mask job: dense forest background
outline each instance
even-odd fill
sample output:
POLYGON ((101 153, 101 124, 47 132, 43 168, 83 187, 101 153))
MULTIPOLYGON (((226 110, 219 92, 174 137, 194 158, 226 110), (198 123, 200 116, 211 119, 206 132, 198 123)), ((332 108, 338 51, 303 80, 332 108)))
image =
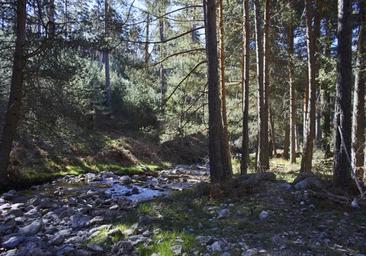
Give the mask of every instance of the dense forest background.
MULTIPOLYGON (((208 133, 214 131, 210 107, 218 103, 222 108, 221 119, 223 123, 223 147, 229 142, 233 159, 223 150, 229 162, 234 161, 234 171, 269 170, 269 158, 282 158, 301 163, 301 171, 308 172, 312 170, 313 151, 323 152, 325 159, 340 151, 341 166, 334 169, 346 169, 338 180, 351 178, 351 171, 363 167, 364 128, 363 92, 364 82, 364 25, 363 2, 347 1, 346 34, 342 34, 342 25, 334 4, 317 1, 227 1, 218 3, 214 30, 217 41, 210 41, 209 17, 201 2, 165 1, 152 2, 51 0, 53 1, 26 1, 25 14, 21 15, 18 1, 1 2, 1 50, 1 88, 0 107, 3 132, 1 157, 3 177, 18 176, 19 172, 34 173, 38 167, 52 172, 65 170, 65 166, 75 169, 81 164, 85 167, 98 165, 96 154, 106 148, 106 142, 124 136, 155 145, 188 137, 214 144, 208 133), (213 92, 210 71, 213 55, 209 53, 211 44, 218 45, 216 69, 220 90, 213 92), (343 143, 339 144, 341 134, 334 125, 335 105, 349 108, 341 116, 340 127, 346 124, 343 143), (353 91, 355 135, 353 153, 354 168, 351 168, 351 138, 351 84, 356 84, 353 91), (340 45, 346 37, 343 49, 350 49, 346 53, 350 66, 344 72, 340 45), (11 87, 16 80, 13 72, 21 72, 22 87, 17 89, 11 87), (17 52, 21 55, 20 67, 14 69, 17 52), (12 121, 9 115, 13 103, 16 108, 12 121), (6 150, 11 148, 9 171, 6 150), (347 106, 337 101, 338 97, 342 100, 346 94, 347 106), (216 93, 220 100, 214 103, 211 92, 216 93), (349 147, 344 154, 341 144, 349 147), (23 17, 24 31, 19 24, 23 17), (336 84, 339 88, 336 98, 336 84)), ((204 154, 192 158, 203 160, 204 154)))
POLYGON ((366 0, 323 1, 319 0, 155 0, 0 0, 0 256, 69 255, 151 255, 155 256, 192 255, 250 256, 261 255, 366 255, 365 161, 366 0))

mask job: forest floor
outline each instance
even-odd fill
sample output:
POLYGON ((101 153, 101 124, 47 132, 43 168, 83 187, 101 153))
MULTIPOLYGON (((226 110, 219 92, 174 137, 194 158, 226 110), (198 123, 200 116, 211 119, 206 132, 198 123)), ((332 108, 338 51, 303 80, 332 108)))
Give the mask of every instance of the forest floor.
POLYGON ((208 169, 201 165, 179 166, 162 171, 142 173, 128 176, 118 176, 110 172, 90 173, 80 175, 66 176, 56 181, 24 190, 7 192, 0 197, 0 230, 1 244, 0 255, 162 255, 320 255, 366 255, 366 236, 365 209, 356 209, 348 205, 338 205, 329 201, 312 197, 309 191, 298 185, 287 182, 296 173, 279 159, 273 161, 273 173, 238 176, 229 184, 223 187, 208 185, 208 169))

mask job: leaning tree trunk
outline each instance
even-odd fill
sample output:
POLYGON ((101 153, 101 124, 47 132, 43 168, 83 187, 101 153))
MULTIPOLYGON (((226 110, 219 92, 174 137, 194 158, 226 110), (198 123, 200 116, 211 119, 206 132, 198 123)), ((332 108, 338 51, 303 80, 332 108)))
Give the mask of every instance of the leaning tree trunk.
MULTIPOLYGON (((225 50, 224 37, 225 33, 224 28, 224 9, 223 0, 219 0, 219 39, 220 45, 219 43, 220 55, 220 85, 221 89, 222 109, 222 114, 224 130, 225 135, 224 135, 223 139, 227 139, 228 140, 223 143, 229 145, 229 147, 223 149, 224 157, 226 157, 228 162, 229 162, 229 167, 231 167, 231 160, 230 145, 228 139, 229 139, 228 128, 227 114, 226 101, 226 97, 225 74, 225 50)), ((229 171, 232 172, 232 170, 229 171)))
POLYGON ((312 166, 313 151, 315 131, 315 125, 316 103, 316 72, 315 45, 315 41, 314 32, 312 26, 312 12, 316 11, 311 7, 311 0, 305 0, 306 15, 307 35, 307 42, 308 64, 308 94, 309 98, 308 98, 306 122, 306 126, 304 142, 303 154, 301 162, 301 172, 311 172, 312 166))
POLYGON ((206 45, 206 50, 208 66, 208 97, 209 119, 209 149, 210 173, 211 181, 221 183, 231 178, 231 168, 227 159, 224 153, 228 148, 227 140, 223 139, 225 135, 223 123, 220 95, 220 89, 218 71, 218 60, 216 22, 216 7, 215 0, 203 0, 205 19, 206 45))
POLYGON ((242 68, 243 66, 242 75, 242 101, 243 99, 242 105, 243 109, 242 138, 242 147, 241 170, 241 174, 246 174, 248 169, 249 159, 249 131, 248 127, 249 119, 249 80, 250 58, 250 33, 249 28, 250 30, 249 11, 249 5, 248 0, 243 0, 243 63, 242 68))
MULTIPOLYGON (((364 134, 365 108, 365 94, 366 72, 365 58, 366 50, 366 2, 361 0, 360 5, 360 20, 361 18, 360 30, 358 40, 358 53, 356 65, 355 84, 352 127, 352 163, 354 167, 358 170, 362 170, 364 158, 364 148, 365 138, 364 134)), ((363 171, 357 174, 359 178, 363 178, 363 171)))
POLYGON ((267 7, 268 0, 266 0, 266 4, 265 18, 266 26, 267 33, 262 33, 262 20, 260 8, 259 0, 255 0, 255 23, 256 45, 257 69, 258 98, 258 125, 259 129, 258 136, 257 166, 257 171, 265 171, 269 169, 268 140, 268 103, 266 102, 265 95, 266 93, 264 79, 264 59, 263 46, 268 44, 268 27, 269 11, 267 7), (264 34, 267 39, 263 40, 263 34, 264 34))
POLYGON ((336 94, 335 115, 334 120, 335 128, 334 161, 333 172, 333 176, 335 184, 342 186, 348 185, 350 183, 351 173, 351 164, 349 161, 351 150, 351 134, 352 130, 351 123, 351 99, 352 77, 352 29, 351 25, 352 19, 352 0, 338 0, 338 26, 337 35, 338 43, 337 48, 338 52, 337 59, 337 71, 336 94))
POLYGON ((294 70, 293 66, 294 56, 294 29, 292 25, 291 24, 288 28, 288 74, 289 80, 290 102, 290 128, 290 159, 291 163, 296 163, 296 131, 297 127, 296 122, 296 100, 294 80, 294 70))
POLYGON ((3 128, 1 136, 0 147, 0 184, 6 186, 9 182, 11 174, 8 170, 9 157, 13 141, 15 137, 18 123, 20 118, 21 110, 21 102, 23 90, 25 64, 26 60, 25 55, 25 38, 26 16, 26 0, 17 0, 16 23, 16 38, 11 81, 10 94, 3 128))

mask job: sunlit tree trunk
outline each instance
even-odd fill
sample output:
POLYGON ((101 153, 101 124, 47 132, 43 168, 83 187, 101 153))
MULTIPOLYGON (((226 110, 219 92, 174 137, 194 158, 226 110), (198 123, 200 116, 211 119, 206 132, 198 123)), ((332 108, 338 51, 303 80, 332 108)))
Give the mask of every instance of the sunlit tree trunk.
POLYGON ((25 64, 26 60, 25 55, 25 38, 26 16, 26 0, 17 0, 16 23, 16 32, 15 51, 13 60, 13 64, 11 81, 10 94, 3 129, 1 134, 0 149, 0 185, 8 185, 11 175, 8 170, 9 157, 12 146, 12 144, 16 134, 17 128, 21 113, 21 105, 23 89, 25 64))
MULTIPOLYGON (((332 121, 331 114, 332 107, 330 96, 330 91, 327 87, 323 91, 323 105, 322 103, 324 116, 322 129, 323 131, 323 139, 322 137, 323 143, 322 141, 323 147, 322 145, 324 152, 324 157, 328 158, 332 156, 330 143, 332 135, 331 134, 332 121)), ((326 20, 325 23, 324 27, 326 38, 324 49, 324 54, 327 58, 331 58, 331 47, 332 41, 330 33, 329 24, 330 21, 326 20)))
POLYGON ((337 59, 337 74, 336 93, 335 116, 334 122, 335 126, 334 162, 333 173, 334 182, 338 185, 344 186, 349 184, 351 176, 351 163, 348 161, 351 154, 351 135, 352 129, 351 124, 352 120, 351 115, 351 111, 352 107, 351 102, 352 74, 352 29, 351 25, 352 19, 352 0, 338 0, 338 24, 337 35, 338 43, 337 48, 338 52, 337 59))
MULTIPOLYGON (((357 57, 355 77, 354 100, 353 104, 352 137, 352 164, 357 170, 361 170, 364 164, 364 149, 365 137, 364 133, 365 109, 365 97, 366 75, 366 67, 365 63, 366 53, 366 2, 361 0, 360 5, 360 21, 361 19, 360 30, 358 40, 358 52, 357 57)), ((361 179, 362 177, 362 170, 360 174, 361 179)))
POLYGON ((246 174, 248 169, 249 159, 249 131, 248 127, 249 119, 249 80, 250 58, 250 50, 249 46, 250 40, 249 5, 248 0, 243 0, 243 63, 242 68, 243 66, 242 75, 242 101, 243 99, 242 105, 243 109, 242 138, 242 147, 241 170, 241 174, 246 174))
POLYGON ((269 1, 267 0, 265 2, 265 25, 263 30, 262 27, 262 20, 260 8, 259 0, 255 0, 255 23, 257 66, 257 73, 258 95, 258 130, 259 128, 258 137, 257 167, 257 171, 264 171, 269 170, 268 131, 268 103, 266 99, 266 94, 267 92, 265 87, 268 80, 264 81, 264 71, 268 71, 268 67, 264 70, 264 61, 267 65, 266 59, 263 48, 268 45, 268 33, 269 9, 268 11, 269 1), (262 39, 264 34, 265 40, 262 39))
POLYGON ((223 182, 231 178, 231 167, 224 152, 228 149, 229 146, 224 138, 225 135, 222 114, 222 103, 220 97, 220 89, 218 69, 217 35, 216 26, 216 5, 215 0, 203 0, 205 19, 206 43, 206 48, 208 67, 208 97, 209 119, 209 153, 211 182, 223 182))
MULTIPOLYGON (((111 95, 110 74, 110 70, 109 49, 109 42, 106 42, 106 45, 104 50, 103 53, 105 68, 105 98, 106 106, 111 109, 111 95)), ((109 32, 109 26, 110 22, 109 21, 110 19, 109 0, 104 0, 105 6, 105 36, 106 40, 109 40, 110 33, 109 32)))
MULTIPOLYGON (((225 73, 225 44, 224 39, 225 41, 224 35, 225 37, 224 22, 224 7, 223 0, 219 0, 219 39, 220 45, 219 43, 220 55, 220 85, 221 89, 222 109, 222 114, 225 136, 224 134, 224 139, 229 139, 228 128, 227 114, 226 101, 226 96, 225 73)), ((230 147, 229 141, 225 141, 224 144, 228 144, 229 146, 228 148, 223 148, 224 152, 223 152, 229 163, 229 167, 231 167, 231 158, 230 147)), ((232 172, 232 170, 229 171, 232 172)))
POLYGON ((296 92, 294 82, 294 71, 293 67, 294 55, 294 30, 292 25, 291 24, 288 28, 288 34, 287 32, 288 40, 288 72, 289 80, 290 102, 290 127, 289 125, 290 131, 290 159, 291 163, 296 163, 296 131, 297 127, 296 122, 296 92))
POLYGON ((285 132, 284 143, 284 147, 283 158, 287 160, 289 159, 290 140, 290 126, 291 125, 287 124, 285 126, 285 132))
POLYGON ((315 134, 315 125, 316 103, 316 71, 315 42, 314 32, 312 24, 313 13, 316 10, 312 7, 311 0, 305 0, 306 15, 307 37, 308 66, 308 102, 307 107, 306 126, 304 142, 303 154, 301 162, 301 172, 311 172, 312 166, 313 150, 315 134))

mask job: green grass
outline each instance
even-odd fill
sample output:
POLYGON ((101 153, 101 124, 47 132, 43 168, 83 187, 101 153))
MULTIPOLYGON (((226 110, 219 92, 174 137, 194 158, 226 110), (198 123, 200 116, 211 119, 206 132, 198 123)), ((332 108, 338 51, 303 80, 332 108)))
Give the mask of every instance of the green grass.
POLYGON ((139 255, 148 256, 154 253, 158 253, 161 256, 173 256, 172 247, 178 245, 182 246, 182 252, 189 252, 193 248, 197 247, 198 245, 194 235, 185 232, 171 231, 162 231, 157 233, 157 234, 153 236, 153 240, 150 246, 146 247, 141 245, 137 250, 139 255))
POLYGON ((84 174, 89 172, 96 173, 107 171, 111 171, 119 175, 128 175, 141 174, 147 169, 153 172, 171 167, 171 164, 167 162, 157 163, 141 163, 136 165, 126 166, 121 165, 117 164, 97 163, 87 161, 82 159, 78 159, 78 160, 71 164, 63 165, 50 160, 46 160, 40 163, 30 166, 25 166, 20 169, 19 173, 19 177, 17 177, 17 182, 20 188, 21 187, 32 184, 37 184, 45 182, 61 177, 69 175, 79 175, 84 174))

